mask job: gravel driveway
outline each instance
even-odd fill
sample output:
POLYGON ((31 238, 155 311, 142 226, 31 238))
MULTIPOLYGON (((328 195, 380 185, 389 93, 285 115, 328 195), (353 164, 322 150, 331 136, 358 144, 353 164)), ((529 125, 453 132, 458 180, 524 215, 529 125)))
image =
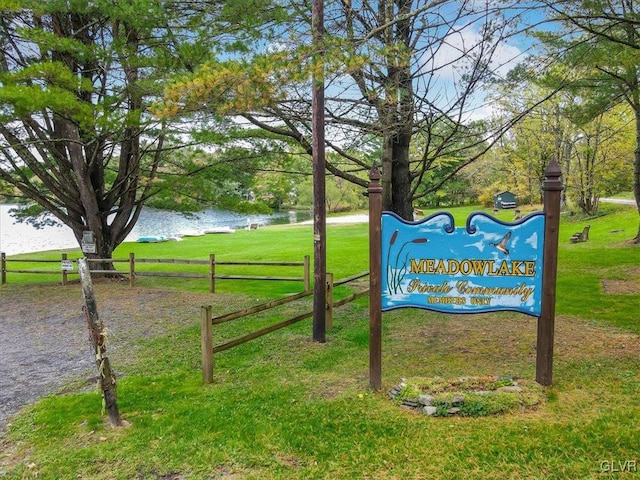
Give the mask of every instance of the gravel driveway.
MULTIPOLYGON (((87 328, 82 310, 83 300, 80 285, 14 286, 9 284, 0 287, 0 432, 6 430, 10 417, 22 407, 45 395, 54 393, 71 380, 85 379, 94 386, 96 372, 87 328)), ((209 294, 196 294, 154 289, 132 288, 126 285, 106 281, 93 286, 100 318, 108 329, 110 342, 106 351, 112 359, 120 352, 126 351, 135 340, 199 322, 200 305, 211 304, 214 297, 209 294)), ((118 363, 113 366, 118 371, 118 363)))

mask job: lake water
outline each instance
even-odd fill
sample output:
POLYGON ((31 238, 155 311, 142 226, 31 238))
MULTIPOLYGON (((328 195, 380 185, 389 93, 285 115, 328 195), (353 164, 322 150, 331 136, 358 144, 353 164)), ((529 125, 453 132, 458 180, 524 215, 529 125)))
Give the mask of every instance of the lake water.
MULTIPOLYGON (((213 227, 229 226, 235 228, 243 228, 250 222, 256 222, 265 225, 297 223, 312 218, 312 213, 307 211, 300 211, 282 212, 271 215, 250 215, 215 209, 209 209, 193 214, 188 215, 145 207, 142 212, 136 225, 125 241, 136 241, 138 237, 159 235, 170 236, 179 235, 181 231, 194 230, 203 230, 213 227)), ((79 248, 71 229, 65 226, 51 226, 38 229, 25 223, 17 223, 8 211, 17 205, 0 204, 0 251, 10 255, 39 251, 70 248, 79 248)))

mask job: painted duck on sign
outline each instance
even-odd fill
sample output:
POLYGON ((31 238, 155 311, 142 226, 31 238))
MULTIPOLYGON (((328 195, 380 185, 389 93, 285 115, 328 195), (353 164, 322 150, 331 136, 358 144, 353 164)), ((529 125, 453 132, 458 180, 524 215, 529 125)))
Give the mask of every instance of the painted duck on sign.
POLYGON ((500 242, 496 243, 490 243, 490 245, 495 246, 497 250, 498 250, 507 255, 509 255, 509 249, 507 248, 507 244, 512 235, 511 231, 508 231, 501 240, 500 242))

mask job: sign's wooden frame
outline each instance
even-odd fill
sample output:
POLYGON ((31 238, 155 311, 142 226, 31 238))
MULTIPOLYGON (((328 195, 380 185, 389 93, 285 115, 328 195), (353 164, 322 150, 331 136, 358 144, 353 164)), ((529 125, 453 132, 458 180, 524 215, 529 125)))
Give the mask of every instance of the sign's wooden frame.
MULTIPOLYGON (((545 172, 543 212, 534 214, 544 216, 544 235, 542 261, 541 297, 533 310, 524 313, 534 314, 538 317, 537 336, 536 381, 542 385, 552 385, 554 331, 555 327, 555 309, 560 202, 562 187, 560 166, 554 158, 550 163, 545 172)), ((382 338, 381 334, 383 303, 382 276, 382 190, 378 168, 374 166, 370 172, 369 197, 370 284, 370 386, 377 390, 381 388, 382 382, 381 376, 382 338)), ((478 309, 474 311, 460 311, 460 313, 476 313, 484 310, 478 309)), ((514 226, 524 224, 526 219, 510 225, 514 226)), ((453 233, 453 221, 446 232, 453 233)), ((468 220, 467 231, 472 232, 468 220)), ((500 307, 492 310, 508 309, 500 307)), ((386 305, 386 310, 391 309, 386 305)))

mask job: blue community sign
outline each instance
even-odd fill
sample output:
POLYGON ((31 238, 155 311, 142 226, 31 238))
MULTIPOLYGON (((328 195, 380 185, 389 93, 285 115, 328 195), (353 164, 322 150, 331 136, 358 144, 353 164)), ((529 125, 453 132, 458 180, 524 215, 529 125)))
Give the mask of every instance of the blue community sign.
POLYGON ((506 223, 481 212, 470 214, 464 227, 456 227, 452 215, 446 212, 437 213, 416 222, 408 222, 390 212, 383 212, 381 238, 381 269, 382 311, 405 307, 419 308, 448 313, 475 313, 508 310, 539 317, 541 313, 543 260, 545 229, 545 216, 543 212, 534 213, 516 222, 506 223))

